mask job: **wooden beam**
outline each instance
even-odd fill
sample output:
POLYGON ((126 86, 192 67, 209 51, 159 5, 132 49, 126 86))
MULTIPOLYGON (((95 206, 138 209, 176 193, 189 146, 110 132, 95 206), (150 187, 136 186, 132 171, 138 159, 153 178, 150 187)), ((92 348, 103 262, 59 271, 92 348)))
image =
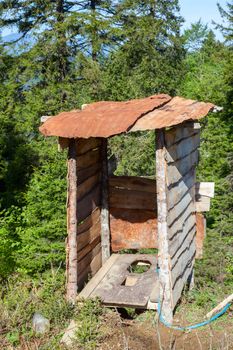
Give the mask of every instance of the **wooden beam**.
POLYGON ((166 172, 166 168, 164 136, 164 130, 157 130, 156 139, 156 170, 157 192, 157 205, 158 227, 158 243, 159 249, 158 260, 159 266, 160 296, 161 312, 162 316, 167 322, 171 323, 173 318, 173 306, 171 272, 171 266, 168 243, 169 238, 168 237, 167 214, 168 212, 167 203, 167 199, 166 172))
POLYGON ((203 214, 201 213, 196 213, 196 259, 201 259, 203 256, 203 249, 204 241, 206 234, 206 220, 203 214))
POLYGON ((102 264, 104 264, 110 256, 110 222, 109 218, 108 187, 108 174, 107 153, 107 139, 103 139, 102 142, 102 191, 101 212, 101 236, 102 258, 102 264))
POLYGON ((197 200, 196 198, 195 207, 196 212, 206 212, 210 210, 210 197, 202 196, 197 200))
POLYGON ((233 300, 233 294, 230 295, 220 303, 206 315, 206 318, 209 319, 216 313, 224 308, 227 304, 232 302, 233 300))
POLYGON ((201 198, 199 197, 203 196, 211 198, 214 198, 214 193, 215 183, 213 182, 196 182, 195 186, 196 194, 196 199, 201 198))
POLYGON ((74 303, 76 299, 77 293, 77 230, 77 161, 76 146, 75 139, 71 139, 69 143, 68 160, 68 187, 67 210, 67 229, 68 233, 66 250, 67 254, 67 260, 66 277, 67 277, 66 294, 67 300, 72 303, 74 303))

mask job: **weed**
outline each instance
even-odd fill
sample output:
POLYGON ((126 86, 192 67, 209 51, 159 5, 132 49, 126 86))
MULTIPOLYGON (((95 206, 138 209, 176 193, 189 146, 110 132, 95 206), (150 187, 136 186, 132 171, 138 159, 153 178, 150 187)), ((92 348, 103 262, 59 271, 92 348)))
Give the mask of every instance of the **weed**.
MULTIPOLYGON (((2 338, 2 343, 14 346, 18 346, 22 338, 27 342, 35 338, 35 335, 32 329, 32 318, 34 313, 38 312, 49 319, 51 323, 51 329, 56 331, 58 333, 62 331, 74 313, 74 309, 64 300, 64 277, 62 273, 52 274, 47 273, 35 280, 17 275, 13 275, 2 289, 2 299, 0 299, 0 319, 2 338)), ((48 333, 44 338, 46 339, 49 335, 48 333)), ((7 348, 4 344, 3 350, 7 348)))
POLYGON ((101 317, 104 312, 104 308, 102 307, 99 299, 89 299, 82 303, 79 303, 78 307, 76 311, 76 315, 75 319, 77 324, 76 339, 76 345, 80 346, 82 350, 83 349, 88 350, 95 349, 98 341, 102 335, 100 329, 101 321, 101 317))

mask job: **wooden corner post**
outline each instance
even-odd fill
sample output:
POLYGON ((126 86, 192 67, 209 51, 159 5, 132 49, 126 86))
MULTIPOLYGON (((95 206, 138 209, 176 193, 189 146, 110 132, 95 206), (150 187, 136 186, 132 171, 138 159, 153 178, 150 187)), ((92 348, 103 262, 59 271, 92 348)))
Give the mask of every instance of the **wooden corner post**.
POLYGON ((103 265, 110 256, 110 232, 109 213, 108 192, 108 171, 107 150, 107 139, 103 138, 102 141, 102 191, 101 212, 101 235, 102 257, 102 263, 103 265))
POLYGON ((67 232, 68 234, 66 244, 66 252, 67 256, 66 261, 66 297, 69 302, 74 303, 76 299, 77 293, 77 255, 77 157, 76 144, 75 139, 70 139, 69 143, 68 160, 68 178, 67 176, 68 183, 67 206, 67 232))
POLYGON ((158 230, 158 246, 159 250, 158 257, 159 271, 160 293, 160 311, 162 316, 165 321, 171 323, 173 318, 173 303, 172 294, 171 271, 171 267, 168 243, 168 233, 167 216, 168 212, 167 203, 167 196, 166 173, 166 159, 165 140, 164 129, 162 129, 157 131, 156 136, 156 172, 157 194, 157 208, 158 230))

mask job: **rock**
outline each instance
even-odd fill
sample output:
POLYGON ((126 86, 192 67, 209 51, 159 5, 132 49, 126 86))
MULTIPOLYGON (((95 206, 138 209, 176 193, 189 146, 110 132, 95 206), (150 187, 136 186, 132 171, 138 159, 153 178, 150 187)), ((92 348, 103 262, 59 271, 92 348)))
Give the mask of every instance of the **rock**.
POLYGON ((39 313, 35 313, 33 316, 32 323, 33 328, 36 333, 43 334, 49 331, 50 327, 50 321, 46 318, 40 314, 39 313))
POLYGON ((65 331, 65 332, 60 342, 64 345, 68 347, 71 347, 75 339, 75 335, 77 328, 77 323, 73 320, 72 319, 69 325, 65 331))

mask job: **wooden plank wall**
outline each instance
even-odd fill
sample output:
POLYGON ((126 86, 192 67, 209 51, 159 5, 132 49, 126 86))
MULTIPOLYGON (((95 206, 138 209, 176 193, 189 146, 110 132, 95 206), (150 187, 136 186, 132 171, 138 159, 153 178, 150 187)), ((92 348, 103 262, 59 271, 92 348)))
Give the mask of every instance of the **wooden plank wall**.
POLYGON ((99 269, 101 266, 101 223, 100 217, 101 195, 101 170, 102 166, 101 155, 101 147, 102 143, 101 139, 93 138, 88 139, 76 139, 77 155, 77 216, 78 220, 77 237, 77 248, 78 252, 77 256, 78 264, 78 289, 82 288, 83 284, 87 280, 89 276, 93 276, 99 269))
POLYGON ((156 198, 156 181, 154 180, 140 177, 126 176, 113 176, 109 178, 109 198, 110 220, 111 242, 111 247, 114 252, 125 249, 157 248, 157 231, 156 198))
POLYGON ((168 251, 170 256, 171 272, 171 283, 173 298, 173 305, 175 306, 181 295, 183 289, 192 271, 195 259, 196 249, 196 244, 195 240, 196 234, 195 195, 195 170, 198 163, 199 153, 198 149, 200 144, 200 129, 194 127, 195 123, 189 123, 184 126, 177 126, 165 132, 166 164, 167 172, 167 191, 166 195, 167 199, 167 215, 168 237, 168 251))

